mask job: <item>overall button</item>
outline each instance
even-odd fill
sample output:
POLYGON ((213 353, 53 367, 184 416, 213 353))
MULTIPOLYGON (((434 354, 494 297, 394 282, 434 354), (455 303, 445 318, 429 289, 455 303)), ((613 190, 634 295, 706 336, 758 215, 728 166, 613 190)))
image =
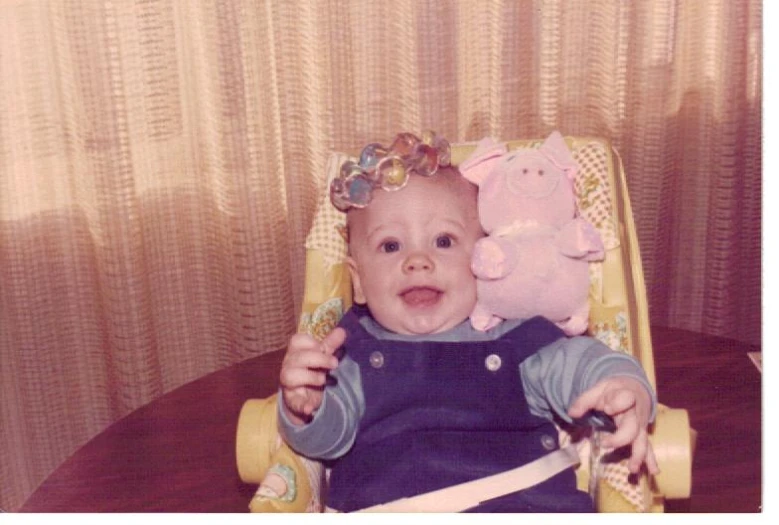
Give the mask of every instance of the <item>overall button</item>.
POLYGON ((374 368, 381 368, 384 364, 384 357, 382 353, 378 351, 375 351, 370 354, 369 359, 370 365, 374 368))
POLYGON ((555 449, 557 445, 556 439, 550 435, 546 434, 541 437, 541 443, 544 449, 550 451, 555 449))
POLYGON ((487 356, 485 360, 485 366, 489 371, 494 372, 500 369, 502 364, 502 361, 499 355, 494 354, 490 354, 492 355, 487 356))

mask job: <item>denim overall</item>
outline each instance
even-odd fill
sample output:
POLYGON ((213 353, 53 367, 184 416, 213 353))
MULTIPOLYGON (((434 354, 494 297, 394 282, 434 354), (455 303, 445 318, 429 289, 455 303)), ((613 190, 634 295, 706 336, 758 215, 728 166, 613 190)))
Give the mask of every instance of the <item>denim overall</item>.
MULTIPOLYGON (((519 368, 521 361, 564 335, 552 322, 539 317, 526 321, 494 341, 472 342, 410 342, 375 339, 359 322, 359 317, 370 314, 363 307, 355 307, 345 315, 340 324, 348 333, 344 351, 359 365, 366 407, 353 448, 345 455, 332 463, 327 504, 334 509, 347 512, 477 479, 518 467, 559 448, 556 428, 549 420, 531 415, 525 398, 519 368)), ((590 497, 576 488, 574 471, 567 470, 534 487, 485 502, 471 510, 477 512, 592 512, 593 506, 590 497)))

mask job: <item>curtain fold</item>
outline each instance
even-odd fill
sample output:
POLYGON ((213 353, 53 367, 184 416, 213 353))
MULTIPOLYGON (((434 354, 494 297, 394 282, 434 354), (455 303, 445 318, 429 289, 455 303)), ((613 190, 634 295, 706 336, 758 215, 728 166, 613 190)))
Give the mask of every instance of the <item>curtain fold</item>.
POLYGON ((365 2, 358 0, 213 0, 197 2, 178 0, 0 0, 0 509, 15 510, 56 466, 107 425, 160 395, 205 374, 250 357, 283 348, 293 329, 302 293, 305 239, 322 186, 325 160, 332 149, 355 153, 367 142, 390 140, 398 131, 431 128, 454 141, 542 137, 556 128, 569 135, 605 136, 614 142, 625 164, 642 251, 652 322, 760 343, 760 312, 762 7, 760 1, 484 0, 365 2))

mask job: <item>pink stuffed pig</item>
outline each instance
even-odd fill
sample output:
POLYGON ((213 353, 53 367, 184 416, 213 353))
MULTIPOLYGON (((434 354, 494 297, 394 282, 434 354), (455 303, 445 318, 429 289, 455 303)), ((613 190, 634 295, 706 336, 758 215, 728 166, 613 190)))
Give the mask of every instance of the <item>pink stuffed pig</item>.
POLYGON ((482 140, 472 155, 458 167, 463 175, 479 187, 479 217, 487 236, 476 244, 472 260, 472 268, 477 278, 477 303, 471 317, 472 326, 479 330, 486 330, 509 318, 526 318, 541 315, 556 323, 569 335, 581 334, 587 329, 589 309, 588 295, 589 287, 588 261, 604 259, 604 248, 600 236, 591 224, 578 216, 572 182, 578 167, 560 132, 553 132, 539 148, 508 151, 504 145, 487 138, 482 140))

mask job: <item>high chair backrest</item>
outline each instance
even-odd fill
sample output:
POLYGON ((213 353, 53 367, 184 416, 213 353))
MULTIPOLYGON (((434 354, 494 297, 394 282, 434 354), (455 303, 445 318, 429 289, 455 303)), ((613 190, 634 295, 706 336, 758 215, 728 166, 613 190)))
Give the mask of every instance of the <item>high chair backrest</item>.
MULTIPOLYGON (((652 385, 656 386, 644 280, 638 244, 622 163, 616 151, 608 141, 599 138, 565 137, 579 168, 574 184, 580 214, 597 228, 605 245, 606 255, 604 262, 590 262, 590 319, 587 333, 599 339, 616 351, 627 353, 639 359, 652 385)), ((306 245, 306 270, 304 294, 299 330, 321 338, 335 326, 352 302, 351 284, 348 270, 343 261, 347 253, 345 239, 338 231, 345 223, 345 215, 330 204, 328 191, 325 187, 306 245)), ((352 157, 342 153, 333 153, 327 161, 326 185, 339 173, 341 164, 352 157)), ((452 144, 452 163, 457 166, 475 149, 476 143, 452 144)), ((538 147, 543 140, 508 140, 508 149, 538 147)))

